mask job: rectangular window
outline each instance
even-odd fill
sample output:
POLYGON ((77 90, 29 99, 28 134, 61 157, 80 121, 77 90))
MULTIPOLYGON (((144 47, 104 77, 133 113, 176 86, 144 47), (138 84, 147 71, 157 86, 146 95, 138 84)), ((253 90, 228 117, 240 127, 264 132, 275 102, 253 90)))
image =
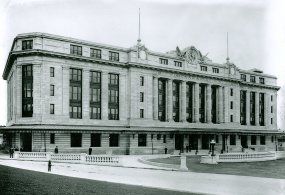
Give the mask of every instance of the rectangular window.
POLYGON ((23 40, 22 43, 22 50, 26 50, 33 49, 33 40, 23 40))
POLYGON ((93 119, 101 119, 101 72, 94 71, 90 71, 90 109, 90 118, 93 119))
POLYGON ((273 113, 273 106, 271 106, 271 113, 273 113))
POLYGON ((230 122, 233 122, 233 115, 230 115, 230 122))
POLYGON ((119 134, 109 134, 109 147, 119 147, 119 134))
POLYGON ((144 109, 140 109, 140 118, 144 118, 144 109))
POLYGON ((54 77, 54 67, 50 67, 50 77, 54 77))
POLYGON ((108 117, 109 115, 109 120, 119 120, 119 76, 120 75, 116 74, 109 73, 108 86, 108 104, 109 112, 108 117))
POLYGON ((157 140, 161 140, 161 134, 157 134, 157 140))
POLYGON ((164 133, 163 138, 163 143, 166 143, 166 135, 164 133))
POLYGON ((144 77, 142 76, 140 76, 140 86, 144 86, 144 77))
POLYGON ((271 124, 273 124, 273 118, 271 118, 271 124))
POLYGON ((230 135, 230 145, 236 145, 236 135, 230 135))
POLYGON ((233 101, 231 101, 230 104, 230 109, 233 109, 233 101))
POLYGON ((109 51, 109 60, 114 61, 119 61, 119 53, 115 52, 113 52, 109 51))
POLYGON ((201 67, 201 71, 207 71, 207 66, 201 66, 200 69, 201 67))
POLYGON ((82 56, 82 46, 74 45, 70 45, 70 54, 82 56))
POLYGON ((265 109, 264 100, 264 93, 260 93, 259 96, 259 122, 260 126, 264 126, 264 107, 265 109))
POLYGON ((138 147, 146 147, 147 145, 147 134, 138 134, 138 147))
POLYGON ((256 107, 255 102, 255 92, 250 92, 250 123, 251 125, 255 125, 255 105, 256 107))
POLYGON ((271 102, 273 102, 273 95, 271 95, 271 102))
POLYGON ((33 66, 31 65, 23 65, 22 68, 22 117, 32 117, 33 113, 33 66))
POLYGON ((212 68, 214 74, 215 73, 219 73, 219 69, 217 68, 212 68))
POLYGON ((158 79, 158 117, 159 121, 165 121, 166 119, 166 80, 162 79, 158 79))
POLYGON ((50 144, 55 144, 55 133, 50 133, 50 144))
POLYGON ((230 91, 230 96, 233 96, 233 88, 231 88, 230 91))
POLYGON ((251 135, 251 145, 256 145, 256 135, 251 135))
POLYGON ((246 75, 245 74, 241 74, 241 79, 242 81, 246 81, 246 75))
POLYGON ((168 59, 159 58, 160 65, 161 64, 168 65, 168 59))
POLYGON ((140 92, 140 102, 144 102, 144 93, 142 92, 140 92))
POLYGON ((172 96, 173 100, 172 99, 173 103, 173 119, 175 122, 179 122, 180 116, 180 106, 179 108, 180 99, 179 95, 180 91, 180 85, 179 87, 180 83, 177 81, 173 81, 172 84, 172 92, 173 98, 172 96))
POLYGON ((182 62, 176 61, 174 61, 174 65, 177 67, 182 67, 182 62))
POLYGON ((246 125, 246 115, 250 113, 246 113, 246 95, 247 97, 246 91, 242 90, 240 92, 240 121, 241 125, 246 125))
POLYGON ((250 76, 250 82, 255 83, 256 82, 255 77, 256 76, 250 76))
POLYGON ((90 57, 94 58, 101 59, 101 50, 100 49, 96 49, 90 48, 90 57))
POLYGON ((54 114, 54 104, 50 104, 50 114, 54 114))
POLYGON ((54 96, 54 85, 50 85, 50 96, 54 96))
POLYGON ((265 79, 263 77, 259 77, 259 83, 261 84, 265 84, 265 79))
POLYGON ((91 145, 90 143, 91 147, 101 147, 101 134, 99 133, 91 133, 91 145))
POLYGON ((74 118, 78 119, 82 118, 82 70, 80 69, 71 68, 70 71, 70 78, 69 97, 70 106, 69 110, 70 114, 70 118, 74 118))
POLYGON ((260 145, 265 145, 266 144, 266 140, 264 139, 267 137, 263 136, 260 136, 260 145))
POLYGON ((71 143, 71 147, 82 147, 82 133, 71 133, 70 136, 71 143))

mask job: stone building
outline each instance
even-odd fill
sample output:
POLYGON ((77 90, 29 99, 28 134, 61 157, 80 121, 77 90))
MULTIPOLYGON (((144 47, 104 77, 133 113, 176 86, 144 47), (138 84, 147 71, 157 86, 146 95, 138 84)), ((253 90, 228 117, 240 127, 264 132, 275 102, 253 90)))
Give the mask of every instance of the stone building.
POLYGON ((56 145, 60 152, 86 152, 89 147, 93 147, 93 153, 105 153, 111 150, 113 154, 145 154, 171 152, 175 150, 209 150, 209 143, 213 138, 216 142, 216 150, 225 152, 240 151, 244 148, 251 148, 257 151, 275 150, 278 132, 277 127, 277 92, 279 88, 276 84, 276 77, 264 73, 260 70, 241 70, 228 60, 222 64, 214 63, 193 46, 164 53, 150 51, 138 40, 137 44, 129 49, 43 33, 28 33, 18 35, 14 40, 8 57, 3 76, 7 83, 7 120, 7 126, 0 128, 8 144, 20 148, 24 151, 53 151, 56 145))

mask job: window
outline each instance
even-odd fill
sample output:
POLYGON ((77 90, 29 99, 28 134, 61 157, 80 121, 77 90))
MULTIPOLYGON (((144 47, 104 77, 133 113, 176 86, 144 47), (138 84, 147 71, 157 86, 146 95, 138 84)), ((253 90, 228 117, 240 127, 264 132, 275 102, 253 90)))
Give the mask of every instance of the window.
POLYGON ((231 101, 230 104, 230 109, 233 109, 233 101, 231 101))
POLYGON ((251 145, 256 145, 256 135, 251 135, 251 145))
POLYGON ((273 102, 273 95, 271 95, 271 102, 273 102))
POLYGON ((166 80, 162 79, 158 79, 158 120, 161 121, 165 121, 166 119, 166 80))
POLYGON ((91 71, 90 74, 90 118, 93 119, 101 119, 101 72, 93 71, 91 71))
POLYGON ((207 66, 201 66, 200 69, 201 67, 201 71, 207 71, 207 66))
POLYGON ((101 108, 97 107, 91 107, 90 110, 90 118, 93 119, 101 119, 101 108))
POLYGON ((82 70, 80 69, 71 68, 70 71, 70 77, 69 96, 70 107, 69 110, 70 114, 70 118, 75 118, 77 119, 82 118, 82 70))
POLYGON ((273 113, 273 106, 271 106, 271 113, 273 113))
POLYGON ((101 50, 100 49, 96 49, 90 48, 90 57, 97 58, 97 59, 101 59, 101 50))
POLYGON ((119 76, 120 75, 116 74, 109 73, 108 88, 109 88, 108 93, 108 101, 109 115, 109 120, 119 120, 119 76))
POLYGON ((230 115, 230 122, 233 122, 233 115, 230 115))
POLYGON ((119 53, 115 52, 113 52, 109 51, 109 60, 114 61, 119 61, 119 53))
POLYGON ((82 147, 82 133, 71 133, 71 137, 70 135, 71 141, 71 147, 82 147))
POLYGON ((82 54, 82 47, 77 45, 70 45, 70 54, 77 55, 81 56, 82 54))
POLYGON ((159 58, 160 65, 161 64, 168 65, 168 59, 159 58))
POLYGON ((140 76, 140 86, 144 86, 144 77, 142 76, 140 76))
POLYGON ((161 134, 157 134, 157 140, 160 140, 161 138, 161 134))
POLYGON ((90 143, 91 147, 101 147, 101 134, 99 133, 91 133, 91 145, 90 143))
POLYGON ((50 67, 50 77, 54 77, 54 67, 50 67))
POLYGON ((255 77, 256 76, 250 76, 250 82, 255 83, 256 82, 255 77))
POLYGON ((50 133, 50 144, 55 144, 55 133, 50 133))
POLYGON ((263 77, 259 77, 259 83, 261 84, 265 84, 265 79, 263 77))
POLYGON ((219 73, 219 69, 217 68, 213 68, 213 73, 219 73))
POLYGON ((242 90, 240 92, 240 121, 241 125, 246 125, 246 115, 250 113, 246 113, 246 95, 247 97, 246 91, 242 90))
POLYGON ((140 102, 144 102, 144 93, 142 92, 140 92, 140 102))
POLYGON ((230 135, 230 145, 236 145, 236 135, 230 135))
POLYGON ((242 81, 246 81, 246 75, 245 74, 241 74, 241 79, 242 81))
POLYGON ((274 140, 274 136, 271 136, 271 141, 273 144, 274 140))
POLYGON ((271 118, 271 124, 273 124, 273 118, 271 118))
POLYGON ((33 40, 23 40, 22 43, 22 50, 34 49, 33 48, 33 40))
POLYGON ((177 67, 182 67, 182 62, 176 61, 174 61, 174 65, 177 67))
POLYGON ((50 114, 54 114, 54 104, 50 104, 50 114))
POLYGON ((33 66, 31 65, 23 65, 22 68, 22 117, 32 117, 33 113, 33 66))
POLYGON ((119 134, 110 134, 109 137, 109 147, 118 147, 119 145, 119 134))
POLYGON ((144 118, 144 109, 140 109, 140 118, 144 118))
POLYGON ((50 85, 50 96, 54 96, 54 85, 50 85))
POLYGON ((147 134, 138 134, 138 147, 146 147, 147 145, 147 134))
POLYGON ((265 141, 265 136, 260 136, 260 145, 265 145, 266 139, 265 141))
POLYGON ((164 133, 163 138, 163 143, 166 143, 166 135, 164 133))
POLYGON ((230 96, 233 96, 233 88, 231 88, 230 91, 230 96))

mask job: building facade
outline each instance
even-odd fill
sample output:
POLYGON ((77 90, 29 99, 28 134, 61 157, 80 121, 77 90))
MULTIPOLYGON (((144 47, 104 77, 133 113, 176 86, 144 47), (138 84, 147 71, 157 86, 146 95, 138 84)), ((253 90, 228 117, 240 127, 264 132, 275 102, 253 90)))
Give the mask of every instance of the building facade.
POLYGON ((7 83, 7 126, 1 129, 4 133, 6 142, 10 145, 20 148, 24 151, 53 151, 57 145, 60 152, 86 152, 89 147, 93 147, 93 153, 100 154, 110 151, 114 154, 146 154, 170 152, 174 150, 209 150, 209 143, 213 138, 216 142, 216 150, 227 152, 240 151, 244 148, 251 148, 257 151, 275 150, 277 139, 277 92, 279 88, 276 84, 276 77, 268 75, 257 69, 249 70, 241 70, 228 60, 223 64, 214 63, 193 46, 180 50, 177 46, 176 50, 165 53, 154 52, 149 50, 138 40, 137 44, 129 49, 43 33, 28 33, 18 35, 14 40, 6 65, 3 76, 7 83))

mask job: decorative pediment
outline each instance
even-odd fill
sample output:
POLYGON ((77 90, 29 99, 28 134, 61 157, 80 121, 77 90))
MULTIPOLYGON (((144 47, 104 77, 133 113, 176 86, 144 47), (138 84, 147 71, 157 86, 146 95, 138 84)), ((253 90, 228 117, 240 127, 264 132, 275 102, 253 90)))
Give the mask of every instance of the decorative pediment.
POLYGON ((207 53, 206 55, 202 55, 202 53, 197 49, 193 46, 189 47, 184 48, 186 49, 180 50, 178 46, 176 48, 176 52, 177 56, 183 58, 187 63, 192 64, 206 63, 213 62, 207 57, 207 53))

